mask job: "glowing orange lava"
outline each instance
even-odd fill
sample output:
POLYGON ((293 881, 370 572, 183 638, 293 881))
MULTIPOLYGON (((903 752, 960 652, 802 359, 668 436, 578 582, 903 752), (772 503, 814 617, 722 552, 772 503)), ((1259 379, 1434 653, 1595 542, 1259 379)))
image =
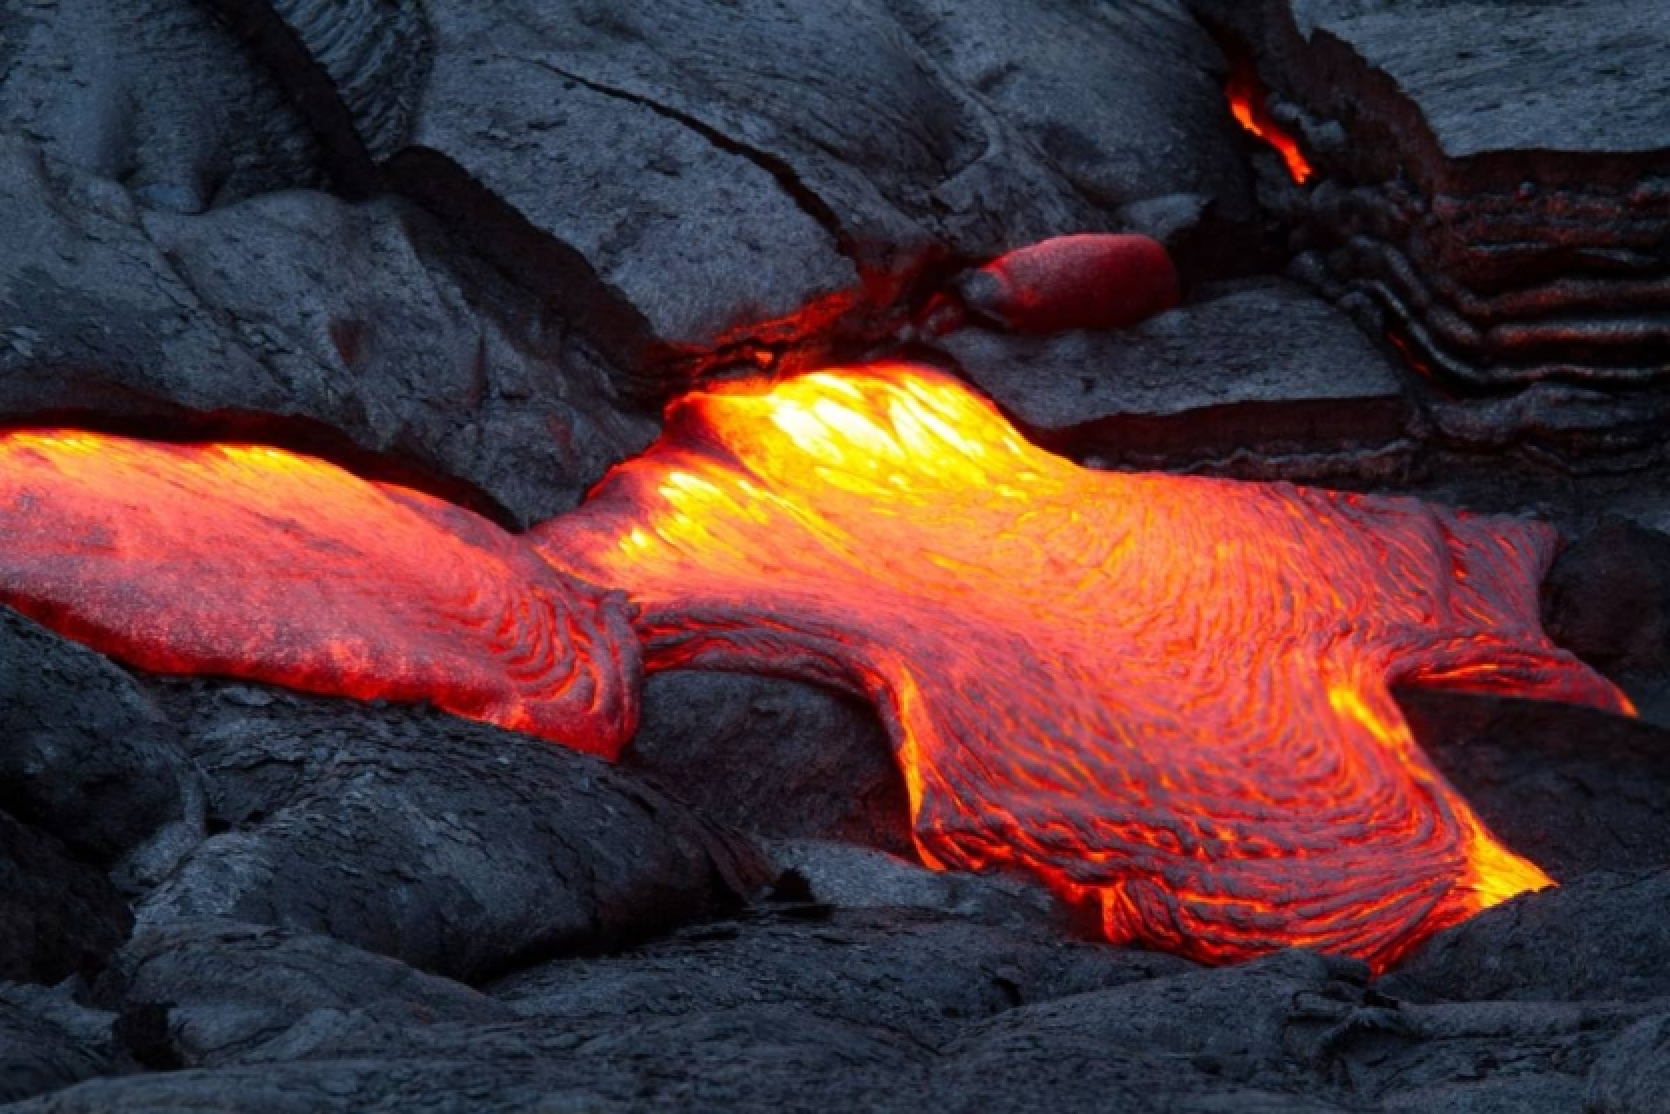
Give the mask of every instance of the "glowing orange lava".
POLYGON ((573 581, 547 566, 520 541, 467 511, 407 489, 365 482, 318 460, 261 447, 164 445, 82 433, 53 432, 0 435, 0 599, 68 635, 140 667, 160 672, 227 674, 361 699, 426 700, 454 713, 534 733, 582 750, 613 756, 634 731, 640 659, 624 599, 573 581))
POLYGON ((1290 175, 1297 184, 1303 185, 1313 176, 1313 169, 1304 155, 1296 139, 1287 133, 1272 117, 1266 106, 1265 91, 1250 63, 1237 61, 1232 67, 1225 91, 1234 117, 1244 130, 1266 142, 1282 156, 1290 175))
POLYGON ((923 858, 940 868, 1020 868, 1099 912, 1106 936, 1222 962, 1298 945, 1351 954, 1382 967, 1430 933, 1549 879, 1496 841, 1418 749, 1387 688, 1395 680, 1628 708, 1617 690, 1546 640, 1538 625, 1536 585, 1552 551, 1553 531, 1525 521, 1469 516, 1407 499, 1350 496, 1296 487, 1085 470, 1024 443, 990 404, 943 374, 902 365, 724 385, 674 403, 663 438, 642 457, 618 467, 579 510, 535 529, 533 539, 553 563, 599 583, 625 585, 638 604, 649 669, 696 666, 765 672, 841 685, 875 701, 897 745, 923 858))
POLYGON ((766 672, 843 686, 874 701, 896 743, 922 857, 937 867, 1021 869, 1099 915, 1106 936, 1222 962, 1298 945, 1359 956, 1382 968, 1430 933, 1549 879, 1496 841, 1419 750, 1387 689, 1395 681, 1567 700, 1627 712, 1622 694, 1548 641, 1538 626, 1536 588, 1555 540, 1547 526, 1449 511, 1415 501, 1174 476, 1090 472, 1025 443, 988 402, 940 372, 892 365, 726 384, 676 401, 657 445, 613 471, 585 505, 518 540, 458 508, 293 454, 255 447, 158 445, 70 432, 0 435, 0 598, 66 634, 153 671, 229 674, 355 697, 421 701, 611 757, 634 730, 642 638, 649 668, 704 667, 766 672), (626 586, 640 609, 632 621, 623 598, 585 583, 626 586))

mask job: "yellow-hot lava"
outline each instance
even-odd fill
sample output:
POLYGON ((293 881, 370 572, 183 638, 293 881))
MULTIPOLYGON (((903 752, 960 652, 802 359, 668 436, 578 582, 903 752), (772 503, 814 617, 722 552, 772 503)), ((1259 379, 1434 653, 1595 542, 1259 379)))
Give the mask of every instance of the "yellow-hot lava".
POLYGON ((1173 476, 1091 472, 1025 443, 990 403, 942 373, 903 364, 712 386, 675 402, 659 443, 613 471, 582 507, 518 539, 457 508, 289 453, 253 447, 159 445, 71 432, 0 435, 0 597, 63 632, 148 669, 243 676, 362 698, 419 700, 611 757, 634 728, 642 640, 645 666, 752 670, 843 686, 874 701, 896 744, 923 859, 938 868, 1023 870, 1099 916, 1105 935, 1221 962, 1301 945, 1389 963, 1428 934, 1549 879, 1496 841, 1419 750, 1388 690, 1395 680, 1628 708, 1616 689, 1547 641, 1538 624, 1536 587, 1555 542, 1551 529, 1519 520, 1466 515, 1412 500, 1173 476))
POLYGON ((623 586, 638 604, 649 669, 691 666, 761 671, 839 684, 873 699, 891 730, 909 789, 920 853, 936 867, 1020 869, 1100 911, 1106 935, 1222 962, 1296 945, 1352 954, 1383 966, 1429 933, 1549 879, 1495 841, 1419 750, 1387 688, 1397 680, 1627 707, 1614 688, 1547 641, 1537 625, 1536 587, 1553 543, 1552 530, 1525 521, 1468 516, 1413 501, 1182 477, 1091 472, 1028 445, 987 401, 938 372, 897 365, 724 385, 676 402, 661 442, 618 468, 579 510, 536 529, 534 540, 552 562, 592 581, 623 586))

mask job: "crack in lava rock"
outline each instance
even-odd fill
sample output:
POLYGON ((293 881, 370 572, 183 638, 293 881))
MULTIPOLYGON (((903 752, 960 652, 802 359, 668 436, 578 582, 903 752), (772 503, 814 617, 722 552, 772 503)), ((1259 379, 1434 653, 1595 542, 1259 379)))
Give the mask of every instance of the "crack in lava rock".
POLYGON ((1394 681, 1565 700, 1628 711, 1617 690, 1546 639, 1538 624, 1536 586, 1553 553, 1553 529, 1526 521, 1462 514, 1411 500, 1172 476, 1090 472, 1026 444, 985 399, 929 369, 896 365, 727 384, 676 401, 659 443, 614 471, 579 510, 536 528, 531 537, 551 562, 591 581, 625 586, 638 604, 649 669, 699 667, 761 671, 841 685, 875 701, 896 743, 922 857, 941 869, 1022 869, 1099 914, 1104 935, 1221 963, 1296 945, 1349 954, 1383 967, 1434 931, 1550 880, 1497 842, 1420 751, 1387 688, 1394 681))

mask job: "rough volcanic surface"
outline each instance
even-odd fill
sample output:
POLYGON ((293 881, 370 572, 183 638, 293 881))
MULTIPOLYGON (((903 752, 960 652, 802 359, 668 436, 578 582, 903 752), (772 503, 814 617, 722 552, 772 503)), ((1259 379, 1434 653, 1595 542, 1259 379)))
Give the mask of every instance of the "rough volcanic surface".
POLYGON ((237 39, 194 0, 142 0, 114 5, 95 0, 7 0, 0 4, 0 134, 28 136, 49 157, 125 186, 142 205, 183 213, 196 213, 261 193, 321 184, 317 144, 300 116, 263 72, 249 65, 237 39))
POLYGON ((955 366, 999 404, 1033 440, 1079 459, 1119 467, 1202 466, 1295 479, 1326 469, 1328 460, 1372 463, 1410 435, 1411 409, 1400 372, 1344 315, 1294 282, 1265 279, 1230 282, 1198 289, 1191 304, 1126 330, 1078 331, 1033 339, 975 327, 957 331, 939 343, 955 366))
POLYGON ((1442 0, 1398 3, 1191 0, 1191 8, 1246 50, 1273 98, 1275 114, 1299 140, 1318 171, 1304 191, 1278 191, 1308 269, 1374 327, 1395 336, 1415 365, 1460 399, 1435 396, 1444 433, 1459 440, 1490 440, 1487 431, 1509 431, 1575 462, 1616 452, 1621 441, 1662 451, 1670 366, 1670 255, 1670 114, 1666 71, 1646 61, 1670 46, 1670 17, 1659 4, 1442 0), (1512 409, 1468 397, 1525 391, 1526 405, 1512 409))
POLYGON ((194 710, 187 742, 209 782, 211 814, 225 830, 205 841, 137 910, 141 923, 159 926, 184 917, 214 916, 319 933, 443 974, 477 978, 531 957, 619 943, 719 911, 747 896, 768 877, 764 858, 745 838, 712 824, 624 772, 561 747, 436 715, 254 690, 187 687, 169 698, 194 710))
MULTIPOLYGON (((1217 967, 1102 942, 1102 924, 1025 877, 924 867, 886 703, 869 707, 848 675, 667 670, 630 689, 643 715, 617 766, 429 710, 310 697, 245 681, 160 678, 108 660, 0 606, 0 1105, 9 1112, 745 1111, 1063 1111, 1477 1114, 1660 1114, 1670 1082, 1670 745, 1663 389, 1670 202, 1662 5, 1621 0, 1190 0, 1099 0, 868 0, 847 4, 481 0, 0 0, 0 427, 79 428, 164 442, 245 442, 317 457, 364 481, 420 491, 514 532, 573 509, 606 472, 655 440, 662 403, 707 377, 904 357, 962 372, 1041 446, 1102 469, 1156 468, 1336 485, 1557 522, 1566 537, 1541 599, 1552 639, 1628 692, 1642 721, 1551 703, 1405 688, 1375 706, 1499 841, 1559 881, 1441 931, 1387 975, 1306 951, 1217 967), (1019 337, 957 298, 994 258, 1051 235, 1139 231, 1164 244, 1182 281, 1183 308, 1131 328, 1019 337), (1314 168, 1301 187, 1274 150, 1235 129, 1222 83, 1233 75, 1314 168)), ((925 672, 1006 712, 1027 699, 1010 641, 979 637, 969 605, 934 627, 979 669, 925 672)), ((171 535, 211 562, 271 566, 295 534, 251 500, 261 542, 207 552, 213 502, 192 501, 171 535)), ((345 609, 362 637, 388 604, 423 610, 408 581, 363 568, 345 609)), ((0 549, 60 543, 31 509, 0 494, 0 549)), ((285 583, 318 593, 344 554, 315 534, 285 583)), ((263 612, 235 579, 199 582, 201 618, 263 612)), ((435 549, 353 521, 421 573, 435 549)), ((869 574, 908 563, 894 544, 851 552, 869 574)), ((761 599, 784 570, 749 567, 736 598, 761 599)), ((154 486, 131 485, 120 519, 157 512, 154 486)), ((1060 584, 1052 569, 986 595, 1060 584)), ((1126 626, 1102 623, 1093 642, 1121 646, 1126 626)), ((1058 560, 1081 549, 1075 534, 1042 547, 1058 560)), ((1055 303, 1010 318, 1051 322, 1055 303)))
POLYGON ((7 250, 0 263, 0 415, 11 424, 53 422, 171 431, 181 435, 240 435, 336 456, 524 524, 572 506, 610 462, 647 442, 654 423, 620 410, 596 360, 567 342, 528 295, 516 293, 479 266, 461 262, 429 217, 396 200, 351 205, 317 192, 272 193, 195 217, 143 208, 118 185, 49 159, 31 144, 0 137, 0 200, 9 216, 7 250))
POLYGON ((624 766, 650 777, 700 808, 707 815, 767 837, 836 839, 913 855, 905 790, 884 730, 871 709, 845 692, 759 675, 686 670, 660 673, 647 679, 638 731, 621 757, 624 766))
MULTIPOLYGON (((413 38, 412 5, 351 6, 328 18, 304 2, 272 6, 304 42, 329 23, 334 56, 297 67, 285 36, 257 32, 254 46, 307 101, 335 151, 462 226, 501 263, 547 291, 610 353, 629 358, 770 361, 790 351, 827 349, 834 331, 869 343, 901 324, 894 302, 919 271, 941 259, 979 260, 1042 236, 1115 227, 1119 208, 1163 196, 1198 196, 1245 220, 1249 194, 1213 80, 1222 57, 1176 3, 1123 8, 1066 0, 1040 5, 998 0, 977 5, 858 3, 837 10, 756 2, 717 6, 680 0, 644 14, 618 4, 541 5, 504 0, 483 5, 430 5, 421 49, 392 48, 413 38), (404 147, 391 143, 389 95, 406 89, 404 147), (386 83, 371 119, 362 107, 372 70, 386 83), (1112 116, 1082 111, 1090 99, 1114 105, 1112 116)), ((234 11, 266 8, 252 0, 229 0, 234 11)))

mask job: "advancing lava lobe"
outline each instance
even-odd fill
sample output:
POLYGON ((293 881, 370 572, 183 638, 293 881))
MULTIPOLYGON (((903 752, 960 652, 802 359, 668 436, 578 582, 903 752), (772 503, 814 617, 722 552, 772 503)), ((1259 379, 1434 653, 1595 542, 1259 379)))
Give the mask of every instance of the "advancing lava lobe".
POLYGON ((1050 238, 1009 252, 966 275, 959 284, 959 294, 968 308, 1016 333, 1050 333, 1074 329, 1106 329, 1127 327, 1180 304, 1179 277, 1165 247, 1149 237, 1133 234, 1080 234, 1050 238))
POLYGON ((550 568, 520 540, 468 512, 411 490, 363 481, 318 460, 268 448, 221 445, 179 446, 73 432, 27 432, 0 436, 0 599, 59 631, 135 665, 158 672, 220 673, 361 699, 426 700, 446 710, 612 757, 633 734, 641 663, 625 600, 574 581, 550 568))
POLYGON ((1420 752, 1387 688, 1395 680, 1628 708, 1614 688, 1547 641, 1537 624, 1536 587, 1555 540, 1549 528, 1516 520, 1467 516, 1414 501, 1173 476, 1090 472, 1023 443, 991 405, 951 379, 922 368, 886 366, 725 385, 675 402, 662 440, 642 457, 617 468, 581 509, 535 529, 536 542, 552 561, 594 581, 630 586, 651 669, 695 666, 767 672, 839 684, 872 698, 890 726, 910 794, 918 844, 927 862, 946 868, 1019 867, 1098 912, 1106 935, 1220 962, 1300 945, 1357 956, 1382 967, 1430 933, 1549 879, 1498 843, 1420 752))

